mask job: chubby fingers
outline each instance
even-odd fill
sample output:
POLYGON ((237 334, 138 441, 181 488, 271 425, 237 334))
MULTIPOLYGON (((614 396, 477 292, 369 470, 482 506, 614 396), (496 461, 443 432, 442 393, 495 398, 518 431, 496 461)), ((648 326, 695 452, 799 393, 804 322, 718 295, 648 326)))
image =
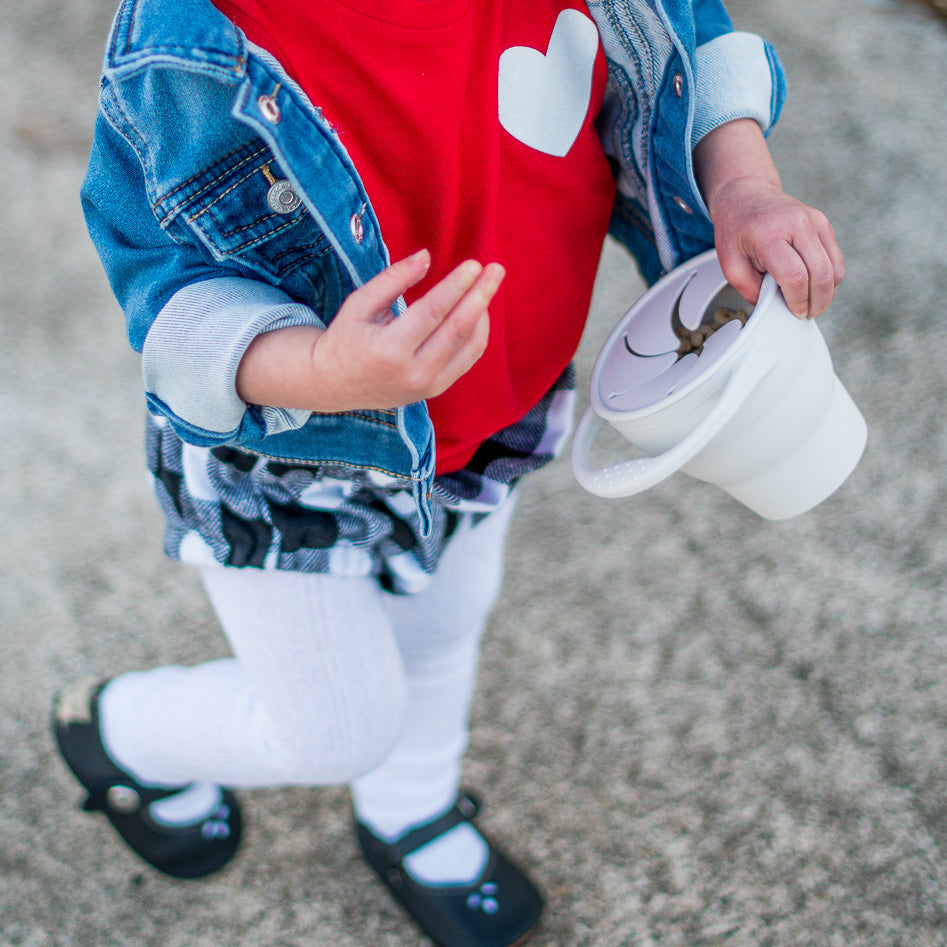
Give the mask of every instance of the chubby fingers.
POLYGON ((784 194, 780 189, 743 182, 734 185, 718 203, 717 218, 714 223, 719 260, 727 279, 751 303, 756 301, 763 275, 768 272, 776 280, 791 311, 799 318, 819 316, 830 304, 844 276, 844 260, 830 222, 822 212, 784 194))
POLYGON ((844 277, 844 261, 830 228, 828 233, 802 234, 795 237, 791 246, 792 251, 783 268, 772 273, 780 285, 789 308, 798 317, 814 318, 824 313, 834 298, 839 285, 844 277))
POLYGON ((489 264, 486 268, 474 260, 466 260, 446 275, 421 298, 415 301, 397 321, 397 331, 417 351, 426 348, 436 351, 452 338, 460 339, 466 336, 497 291, 505 272, 499 264, 489 264))
POLYGON ((788 307, 793 314, 800 318, 813 318, 824 313, 834 298, 845 272, 844 259, 829 221, 817 211, 809 211, 816 218, 812 227, 798 227, 789 239, 780 241, 769 247, 762 262, 765 270, 771 273, 782 291, 788 307))
POLYGON ((725 277, 741 296, 754 306, 758 298, 765 270, 762 264, 757 265, 752 258, 741 250, 732 249, 724 245, 718 245, 718 259, 725 277))
POLYGON ((393 263, 360 287, 359 292, 361 306, 372 313, 376 321, 387 322, 393 318, 392 307, 395 301, 412 287, 422 280, 430 269, 431 259, 429 250, 424 249, 393 263))
POLYGON ((729 282, 751 303, 756 303, 764 273, 770 273, 777 283, 791 312, 799 318, 813 318, 824 313, 832 301, 844 276, 844 259, 833 236, 827 239, 817 235, 797 235, 791 242, 782 240, 767 246, 765 253, 752 257, 731 253, 727 259, 721 253, 721 264, 729 282))
MULTIPOLYGON (((489 330, 488 308, 506 274, 504 268, 495 262, 484 267, 475 260, 467 260, 456 267, 407 308, 396 320, 385 319, 383 328, 385 360, 397 363, 397 379, 403 401, 431 397, 442 392, 473 365, 485 351, 489 330)), ((397 286, 397 280, 390 280, 377 297, 391 306, 387 298, 397 286)), ((399 268, 407 261, 400 261, 388 270, 399 268)), ((401 273, 401 280, 414 279, 406 273, 401 273)), ((366 283, 360 292, 372 284, 366 283)))
POLYGON ((492 263, 485 267, 473 260, 467 260, 455 268, 418 300, 390 327, 389 332, 399 337, 403 345, 411 349, 422 363, 446 362, 460 349, 468 345, 478 325, 486 317, 487 309, 505 275, 505 270, 498 264, 492 263))
POLYGON ((484 267, 472 260, 460 265, 409 306, 397 319, 392 312, 393 303, 430 271, 430 254, 424 250, 394 263, 350 294, 335 317, 311 346, 309 368, 320 385, 318 411, 335 411, 403 405, 440 394, 477 361, 486 347, 489 325, 488 307, 506 272, 498 263, 484 267))
POLYGON ((419 346, 416 353, 419 362, 438 371, 438 388, 444 389, 469 370, 485 351, 489 336, 489 306, 505 276, 505 269, 499 264, 491 263, 480 271, 476 278, 448 315, 419 346))
MULTIPOLYGON (((831 295, 828 301, 830 302, 845 276, 845 263, 843 254, 837 242, 834 230, 826 220, 827 231, 820 232, 820 239, 829 258, 832 269, 834 284, 831 295)), ((822 312, 815 312, 810 315, 818 315, 822 312)))

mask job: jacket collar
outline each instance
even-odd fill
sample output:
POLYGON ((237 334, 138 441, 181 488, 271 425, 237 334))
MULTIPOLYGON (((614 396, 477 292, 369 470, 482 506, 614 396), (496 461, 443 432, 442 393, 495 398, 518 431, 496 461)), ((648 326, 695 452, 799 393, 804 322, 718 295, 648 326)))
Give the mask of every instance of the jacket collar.
POLYGON ((196 69, 221 78, 240 78, 246 70, 247 51, 242 33, 207 0, 123 0, 115 16, 105 56, 104 72, 112 76, 119 76, 159 62, 186 64, 192 70, 196 69))

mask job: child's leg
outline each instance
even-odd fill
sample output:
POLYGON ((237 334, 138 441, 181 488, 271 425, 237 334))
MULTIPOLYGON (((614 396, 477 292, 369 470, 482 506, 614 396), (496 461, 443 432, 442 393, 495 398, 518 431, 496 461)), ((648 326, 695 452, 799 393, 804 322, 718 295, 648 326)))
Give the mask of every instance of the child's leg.
POLYGON ((523 943, 543 911, 543 899, 529 878, 495 842, 484 839, 472 820, 478 807, 467 795, 456 799, 461 759, 467 740, 467 719, 475 676, 479 639, 500 585, 503 544, 513 504, 509 504, 476 527, 452 539, 431 586, 420 595, 388 599, 386 607, 396 631, 408 679, 408 703, 402 737, 386 760, 376 769, 353 783, 360 846, 365 858, 395 897, 438 944, 498 947, 523 943))
MULTIPOLYGON (((392 840, 414 825, 429 821, 451 806, 458 793, 462 755, 467 745, 467 724, 476 673, 480 637, 500 589, 504 543, 514 503, 509 504, 451 542, 429 587, 417 595, 386 598, 384 605, 395 631, 408 682, 408 703, 401 738, 381 766, 352 783, 357 817, 379 836, 392 840)), ((478 875, 486 851, 482 844, 468 838, 464 855, 458 851, 456 838, 450 856, 446 858, 454 875, 448 879, 438 865, 431 865, 430 881, 465 881, 478 875)))
POLYGON ((124 675, 110 682, 101 701, 105 744, 115 760, 145 783, 170 785, 202 780, 238 787, 296 784, 319 785, 344 783, 378 765, 400 734, 406 694, 401 660, 376 583, 369 579, 211 568, 204 571, 206 587, 236 656, 190 668, 170 667, 124 675))

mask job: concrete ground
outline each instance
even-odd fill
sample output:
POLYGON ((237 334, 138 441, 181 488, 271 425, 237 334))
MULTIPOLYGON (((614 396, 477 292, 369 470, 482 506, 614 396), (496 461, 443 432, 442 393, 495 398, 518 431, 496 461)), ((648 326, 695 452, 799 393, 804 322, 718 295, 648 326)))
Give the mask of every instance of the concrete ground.
MULTIPOLYGON (((564 461, 527 483, 511 543, 505 593, 486 640, 466 778, 491 804, 485 822, 533 867, 550 901, 535 947, 691 947, 726 944, 736 947, 923 947, 947 944, 947 529, 947 428, 940 419, 947 396, 947 256, 944 251, 947 182, 947 29, 921 5, 883 0, 734 0, 734 21, 775 41, 788 69, 792 97, 772 143, 788 191, 827 210, 847 254, 848 278, 822 325, 840 375, 869 420, 870 447, 851 481, 816 511, 782 524, 763 522, 715 488, 678 476, 639 498, 605 502, 582 492, 564 461)), ((0 636, 3 672, 0 694, 0 945, 88 945, 405 947, 423 942, 355 856, 344 790, 274 790, 245 795, 249 829, 244 852, 222 875, 200 883, 175 883, 144 869, 75 805, 79 793, 52 750, 46 723, 50 694, 69 678, 222 654, 224 647, 192 574, 162 559, 158 518, 141 465, 139 367, 84 231, 77 200, 95 106, 97 64, 113 0, 32 1, 0 8, 0 444, 0 636)), ((642 286, 622 252, 609 247, 579 364, 584 387, 598 347, 642 286)))

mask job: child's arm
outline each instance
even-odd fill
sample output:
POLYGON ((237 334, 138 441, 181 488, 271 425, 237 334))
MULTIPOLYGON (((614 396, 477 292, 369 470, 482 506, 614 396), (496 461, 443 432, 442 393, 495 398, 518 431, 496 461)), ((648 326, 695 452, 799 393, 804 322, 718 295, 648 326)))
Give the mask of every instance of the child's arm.
POLYGON ((695 173, 714 225, 715 241, 722 269, 730 283, 750 302, 756 301, 764 273, 768 272, 776 279, 792 312, 798 316, 818 317, 829 306, 844 275, 844 261, 832 228, 825 215, 785 194, 759 125, 752 119, 739 119, 717 127, 701 139, 694 150, 695 173))
POLYGON ((422 279, 430 267, 430 255, 425 249, 396 263, 349 295, 328 328, 298 327, 279 329, 259 335, 246 349, 236 373, 237 394, 247 403, 324 412, 394 407, 435 396, 446 389, 478 360, 486 347, 489 324, 487 308, 504 276, 503 268, 496 263, 483 267, 474 261, 465 261, 395 319, 390 308, 394 301, 422 279))

